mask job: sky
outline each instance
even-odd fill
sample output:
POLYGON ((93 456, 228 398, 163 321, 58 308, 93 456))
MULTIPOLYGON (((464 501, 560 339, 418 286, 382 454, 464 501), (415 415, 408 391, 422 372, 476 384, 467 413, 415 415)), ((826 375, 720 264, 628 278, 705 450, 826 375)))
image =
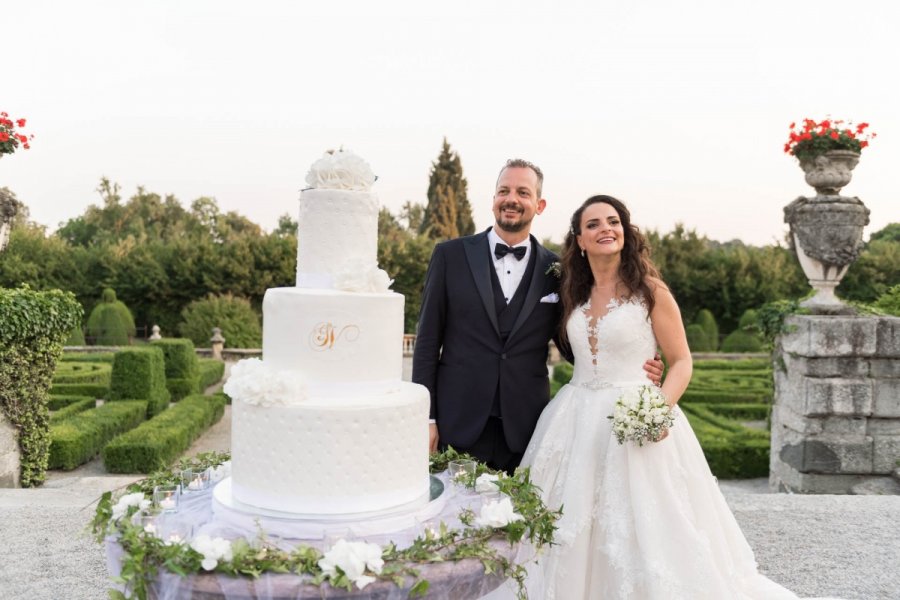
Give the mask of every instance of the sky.
POLYGON ((477 228, 491 226, 491 199, 498 171, 508 158, 524 157, 544 169, 547 210, 534 221, 533 234, 561 242, 571 213, 586 197, 603 192, 625 200, 637 225, 666 232, 678 222, 712 239, 762 245, 784 240, 783 207, 800 195, 812 195, 794 158, 782 153, 790 122, 805 118, 867 121, 878 136, 864 152, 844 195, 858 196, 871 210, 870 233, 900 219, 900 204, 892 175, 900 166, 900 5, 891 2, 818 0, 573 2, 423 1, 239 2, 235 0, 78 1, 0 0, 4 24, 0 110, 28 120, 24 131, 35 135, 31 148, 0 159, 0 186, 8 186, 29 208, 32 219, 52 230, 101 200, 95 191, 102 176, 120 184, 126 198, 138 189, 176 196, 185 207, 201 195, 215 198, 222 211, 237 211, 271 231, 283 213, 296 217, 298 195, 309 167, 327 149, 343 146, 366 158, 379 178, 374 188, 383 204, 397 214, 406 201, 425 203, 429 172, 445 137, 461 158, 477 228))

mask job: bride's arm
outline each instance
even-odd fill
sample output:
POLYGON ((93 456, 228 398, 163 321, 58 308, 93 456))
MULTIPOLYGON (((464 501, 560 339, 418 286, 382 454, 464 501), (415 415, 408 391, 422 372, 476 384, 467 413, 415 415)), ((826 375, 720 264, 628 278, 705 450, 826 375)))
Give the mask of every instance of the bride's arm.
POLYGON ((656 280, 654 294, 655 305, 651 314, 652 328, 663 355, 669 365, 665 380, 661 388, 668 402, 672 407, 676 404, 689 384, 692 373, 692 360, 679 308, 673 296, 663 282, 656 280))

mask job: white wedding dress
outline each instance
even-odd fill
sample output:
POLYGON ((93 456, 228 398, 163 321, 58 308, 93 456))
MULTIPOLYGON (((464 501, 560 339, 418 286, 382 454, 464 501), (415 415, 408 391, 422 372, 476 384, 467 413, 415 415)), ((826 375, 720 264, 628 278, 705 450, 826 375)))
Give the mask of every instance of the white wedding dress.
POLYGON ((539 558, 537 578, 542 580, 545 600, 610 599, 775 600, 797 596, 758 573, 753 553, 721 494, 690 425, 680 410, 666 440, 641 446, 628 442, 621 446, 611 432, 612 406, 625 388, 649 384, 642 365, 658 348, 644 305, 638 301, 611 302, 608 313, 594 324, 587 312, 587 306, 573 312, 567 324, 567 333, 575 358, 574 377, 545 408, 521 464, 531 467, 532 480, 543 489, 543 501, 552 508, 564 507, 554 545, 539 558))

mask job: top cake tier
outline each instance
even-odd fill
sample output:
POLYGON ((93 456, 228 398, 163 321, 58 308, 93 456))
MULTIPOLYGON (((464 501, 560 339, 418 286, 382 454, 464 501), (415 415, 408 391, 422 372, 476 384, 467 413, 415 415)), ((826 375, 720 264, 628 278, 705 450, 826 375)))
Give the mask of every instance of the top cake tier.
POLYGON ((312 165, 306 179, 309 188, 301 191, 298 225, 297 287, 373 293, 387 292, 391 282, 387 274, 377 266, 377 234, 379 205, 376 195, 369 190, 376 179, 366 161, 351 152, 341 150, 327 153, 312 165))

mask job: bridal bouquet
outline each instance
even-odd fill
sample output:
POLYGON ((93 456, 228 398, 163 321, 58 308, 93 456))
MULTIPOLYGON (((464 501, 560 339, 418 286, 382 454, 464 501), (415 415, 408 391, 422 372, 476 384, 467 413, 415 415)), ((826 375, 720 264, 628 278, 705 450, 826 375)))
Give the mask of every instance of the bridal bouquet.
POLYGON ((674 425, 674 415, 670 406, 666 403, 665 398, 658 387, 646 385, 627 391, 616 400, 613 414, 607 417, 613 421, 613 432, 620 445, 629 440, 635 442, 640 446, 649 441, 658 441, 665 431, 674 425))

